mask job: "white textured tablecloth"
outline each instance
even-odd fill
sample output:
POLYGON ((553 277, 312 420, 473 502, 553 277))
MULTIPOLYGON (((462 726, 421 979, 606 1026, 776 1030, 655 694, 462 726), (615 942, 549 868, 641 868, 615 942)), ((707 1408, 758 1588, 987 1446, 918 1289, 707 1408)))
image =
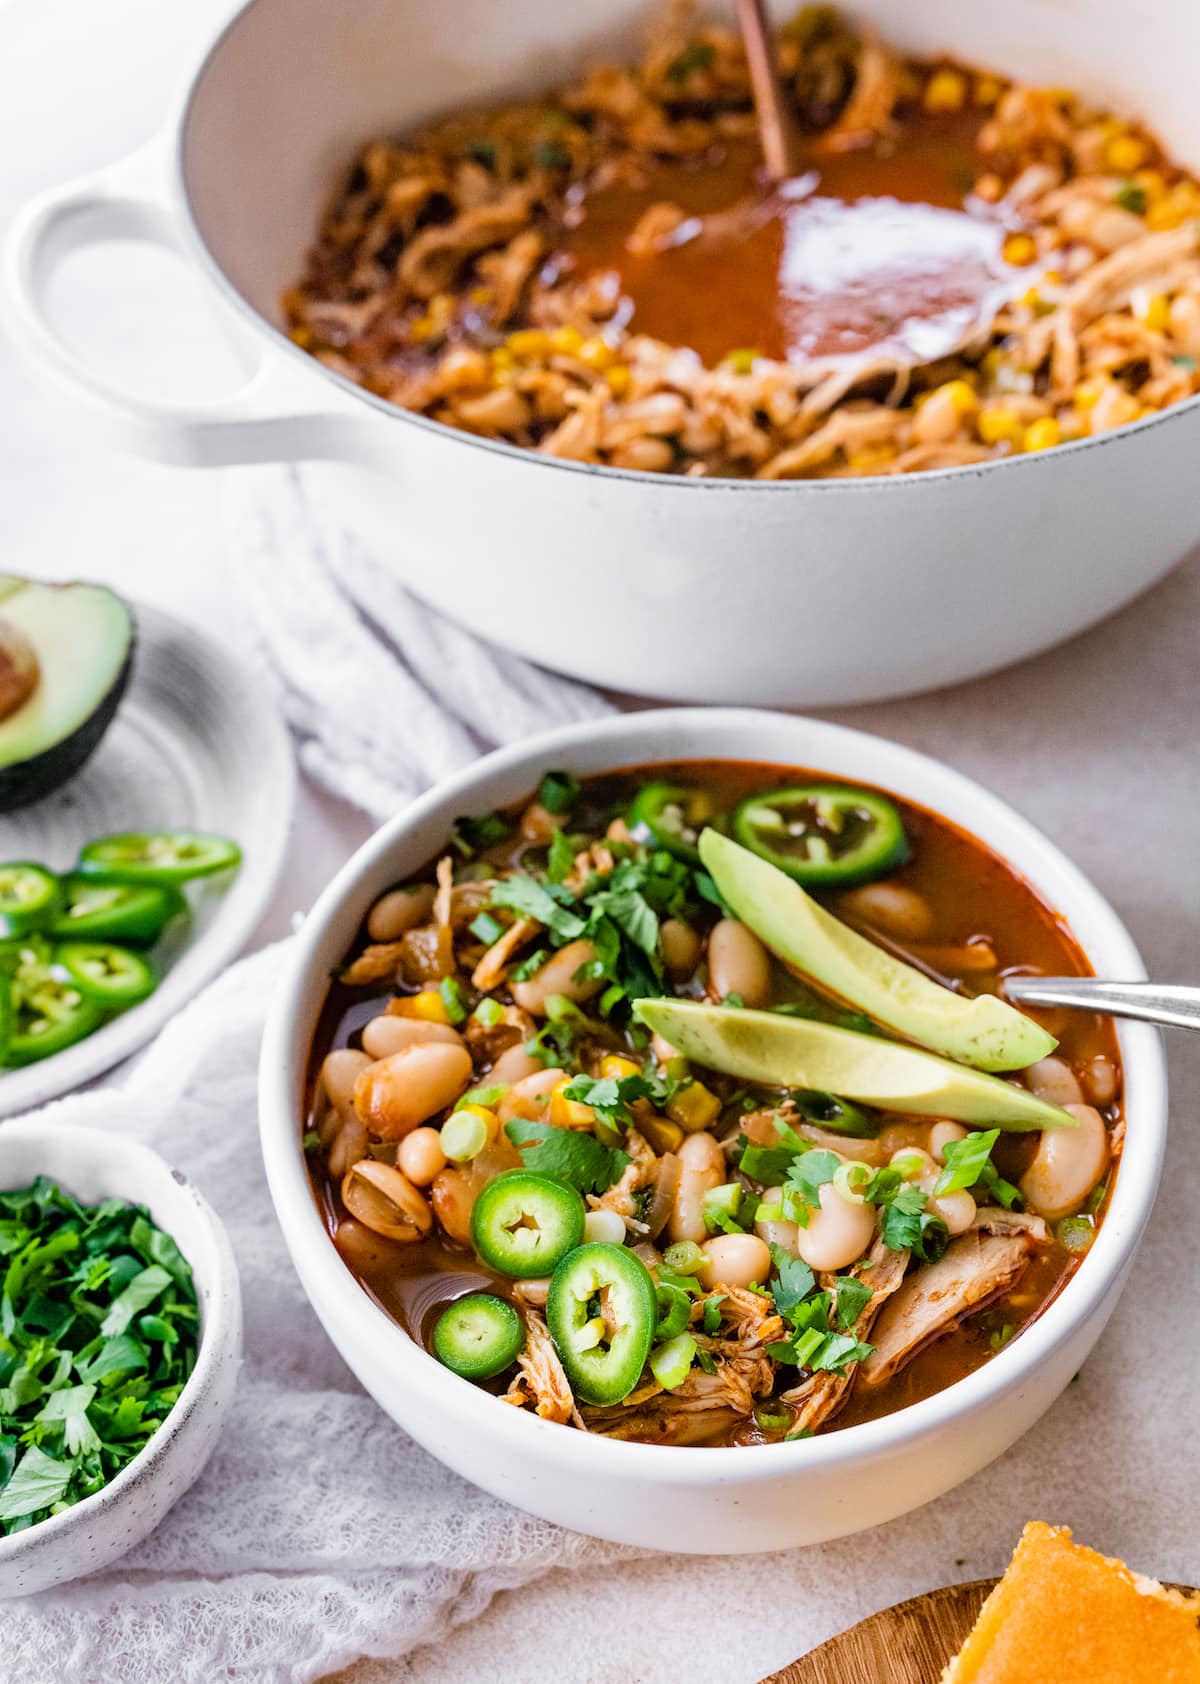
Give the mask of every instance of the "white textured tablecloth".
MULTIPOLYGON (((957 1492, 892 1525, 821 1548, 747 1559, 646 1557, 560 1532, 488 1498, 434 1463, 360 1393, 303 1302, 274 1223, 259 1164, 254 1112, 254 1059, 275 952, 234 970, 167 1032, 119 1096, 85 1095, 58 1110, 146 1137, 185 1167, 227 1220, 243 1270, 248 1353, 239 1396, 214 1464, 155 1534, 111 1574, 3 1610, 0 1676, 29 1683, 164 1684, 169 1680, 303 1681, 351 1664, 355 1683, 679 1684, 746 1684, 873 1609, 936 1584, 999 1570, 1027 1518, 1069 1522, 1091 1543, 1170 1579, 1200 1582, 1195 1404, 1200 1374, 1193 1310, 1200 1288, 1195 1222, 1200 1192, 1194 1113, 1200 1062, 1184 1036, 1173 1042, 1174 1129, 1163 1193, 1122 1305, 1080 1378, 1022 1444, 957 1492)), ((1195 736, 1200 567, 1194 562, 1116 621, 1039 661, 968 688, 841 715, 941 755, 997 788, 1066 847, 1126 915, 1157 977, 1196 978, 1200 927, 1200 765, 1195 736)), ((384 708, 356 743, 339 738, 338 688, 325 677, 325 707, 313 707, 313 663, 295 663, 291 706, 311 769, 379 811, 448 758, 459 763, 486 736, 522 734, 539 718, 605 706, 580 690, 537 678, 500 656, 488 672, 505 699, 490 721, 453 685, 459 716, 397 749, 384 708)), ((258 523, 239 517, 235 573, 262 606, 275 534, 287 534, 287 566, 322 601, 324 553, 297 512, 294 481, 258 482, 258 523)), ((389 680, 434 720, 442 666, 422 667, 428 637, 462 656, 461 638, 394 593, 384 619, 392 626, 389 680)), ((329 602, 307 630, 368 671, 367 625, 329 602)), ((291 635, 274 614, 269 647, 286 674, 291 635)))

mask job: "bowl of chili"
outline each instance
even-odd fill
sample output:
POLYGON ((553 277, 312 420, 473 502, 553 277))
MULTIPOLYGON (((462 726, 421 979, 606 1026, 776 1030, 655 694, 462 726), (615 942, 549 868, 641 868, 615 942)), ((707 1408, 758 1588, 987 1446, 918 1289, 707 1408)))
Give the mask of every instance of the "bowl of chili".
MULTIPOLYGON (((1077 1270, 997 1359, 902 1407, 816 1435, 759 1445, 634 1442, 546 1419, 529 1409, 508 1407, 471 1379, 500 1371, 515 1349, 504 1305, 506 1272, 551 1275, 545 1317, 584 1418, 595 1428, 647 1355, 658 1386, 676 1385, 694 1344, 662 1291, 653 1317, 653 1288, 632 1251, 594 1230, 578 1245, 579 1205, 525 1171, 491 1181, 474 1250, 491 1271, 494 1291, 455 1300, 462 1308, 426 1350, 355 1277, 335 1245, 309 1174, 304 1133, 314 1045, 328 1045, 329 983, 376 900, 435 856, 460 815, 506 810, 531 796, 552 767, 580 779, 700 761, 770 763, 781 789, 810 788, 815 779, 784 783, 786 767, 819 768, 820 781, 880 789, 951 824, 1020 875, 1100 974, 1143 974, 1134 942, 1098 892, 1033 826, 972 781, 934 760, 882 739, 821 722, 743 710, 671 710, 623 716, 559 730, 491 755, 420 799, 384 827, 349 861, 308 916, 276 996, 264 1039, 259 1077, 262 1149, 275 1206, 301 1282, 342 1355, 380 1405, 435 1455, 486 1489, 547 1518, 594 1535, 670 1550, 738 1553, 822 1541, 892 1519, 951 1488, 1001 1454, 1055 1401, 1099 1336, 1117 1299, 1152 1206, 1161 1168, 1166 1122, 1165 1068, 1158 1036, 1133 1024, 1118 1035, 1125 1085, 1125 1149, 1101 1225, 1077 1270), (608 1292, 630 1306, 628 1325, 661 1342, 598 1357, 587 1327, 597 1299, 608 1292), (547 1257, 520 1261, 530 1220, 550 1248, 547 1257)), ((635 814, 635 822, 667 826, 678 846, 691 846, 675 801, 635 814)), ((859 1121, 853 1103, 826 1121, 852 1135, 859 1121)), ((367 1157, 372 1175, 390 1167, 367 1157)))

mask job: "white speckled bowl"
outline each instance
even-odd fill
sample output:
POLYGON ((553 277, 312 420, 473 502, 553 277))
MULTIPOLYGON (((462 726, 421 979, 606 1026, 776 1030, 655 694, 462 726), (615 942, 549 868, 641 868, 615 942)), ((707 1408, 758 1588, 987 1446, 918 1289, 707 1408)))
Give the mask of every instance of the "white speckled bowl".
POLYGON ((154 1222, 174 1237, 193 1269, 201 1312, 201 1341, 196 1366, 175 1408, 144 1448, 103 1490, 25 1531, 0 1540, 0 1598, 29 1594, 104 1568, 149 1534, 200 1474, 214 1448, 221 1423, 233 1396, 242 1347, 242 1314, 237 1269, 228 1237, 216 1214, 185 1177, 147 1147, 99 1128, 20 1120, 0 1128, 0 1190, 28 1186, 40 1173, 54 1179, 83 1203, 94 1204, 114 1195, 147 1207, 154 1222))

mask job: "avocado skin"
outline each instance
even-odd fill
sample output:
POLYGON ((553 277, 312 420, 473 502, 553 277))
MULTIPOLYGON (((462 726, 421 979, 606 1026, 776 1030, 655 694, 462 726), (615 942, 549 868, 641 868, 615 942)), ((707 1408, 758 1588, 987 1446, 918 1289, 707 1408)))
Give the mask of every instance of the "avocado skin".
POLYGON ((0 769, 0 814, 7 814, 29 805, 56 791, 77 774, 98 747, 114 718, 127 689, 132 674, 137 644, 137 628, 133 612, 126 601, 125 607, 130 623, 129 646, 120 670, 99 705, 74 732, 51 747, 25 761, 0 769))

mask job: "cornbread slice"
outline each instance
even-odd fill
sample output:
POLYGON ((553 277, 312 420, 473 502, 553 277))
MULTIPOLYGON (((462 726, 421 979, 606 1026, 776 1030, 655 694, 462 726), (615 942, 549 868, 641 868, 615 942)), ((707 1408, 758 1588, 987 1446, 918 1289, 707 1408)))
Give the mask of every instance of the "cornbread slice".
POLYGON ((1073 1543, 1070 1530, 1032 1521, 1025 1528, 1006 1573, 987 1600, 960 1653, 942 1674, 942 1684, 1143 1684, 1200 1684, 1200 1598, 1191 1600, 1131 1571, 1122 1563, 1073 1543))

